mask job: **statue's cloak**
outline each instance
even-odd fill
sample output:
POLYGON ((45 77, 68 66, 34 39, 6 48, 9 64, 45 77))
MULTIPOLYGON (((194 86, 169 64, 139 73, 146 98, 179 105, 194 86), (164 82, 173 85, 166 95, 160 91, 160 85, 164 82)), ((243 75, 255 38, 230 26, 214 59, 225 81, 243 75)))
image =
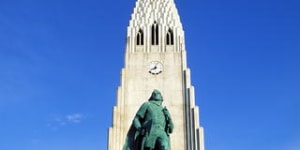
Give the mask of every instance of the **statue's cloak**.
POLYGON ((134 126, 135 125, 131 125, 131 126, 127 134, 126 139, 125 145, 124 145, 122 150, 144 150, 144 137, 145 139, 144 135, 142 135, 138 132, 134 126))

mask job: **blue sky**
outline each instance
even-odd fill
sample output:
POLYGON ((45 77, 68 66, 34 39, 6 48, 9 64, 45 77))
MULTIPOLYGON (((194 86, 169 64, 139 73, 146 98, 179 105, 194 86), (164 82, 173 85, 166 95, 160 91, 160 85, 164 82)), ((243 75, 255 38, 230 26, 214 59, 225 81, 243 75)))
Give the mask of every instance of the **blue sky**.
MULTIPOLYGON (((135 0, 101 0, 78 0, 74 1, 62 0, 43 1, 39 0, 0 0, 0 150, 106 150, 107 138, 107 129, 111 126, 112 108, 115 104, 116 90, 120 83, 120 71, 123 66, 126 34, 126 29, 134 6, 135 0)), ((181 0, 175 0, 185 32, 186 47, 188 56, 188 64, 192 74, 192 83, 195 87, 196 101, 200 108, 201 123, 205 130, 205 138, 206 150, 300 150, 300 7, 300 2, 296 0, 194 0, 187 1, 181 0)))

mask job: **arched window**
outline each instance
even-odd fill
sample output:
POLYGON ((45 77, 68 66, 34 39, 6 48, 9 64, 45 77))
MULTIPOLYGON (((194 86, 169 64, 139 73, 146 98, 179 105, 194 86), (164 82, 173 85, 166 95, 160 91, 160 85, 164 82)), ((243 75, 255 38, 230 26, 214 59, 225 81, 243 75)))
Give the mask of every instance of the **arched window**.
POLYGON ((158 25, 155 21, 154 23, 151 27, 151 44, 154 45, 158 45, 159 41, 159 30, 158 25))
POLYGON ((139 30, 136 37, 136 45, 144 45, 144 35, 142 30, 140 28, 139 30))
POLYGON ((174 38, 173 31, 170 29, 169 29, 166 36, 166 44, 169 45, 173 45, 174 43, 174 38))

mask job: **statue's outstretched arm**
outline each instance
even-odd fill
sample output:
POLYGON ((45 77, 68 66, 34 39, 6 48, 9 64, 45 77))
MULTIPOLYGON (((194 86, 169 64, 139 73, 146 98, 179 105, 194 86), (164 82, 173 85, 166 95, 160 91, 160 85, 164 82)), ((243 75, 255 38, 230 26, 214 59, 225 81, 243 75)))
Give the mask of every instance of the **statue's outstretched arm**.
POLYGON ((144 118, 145 118, 148 107, 148 104, 146 103, 144 103, 139 109, 136 114, 133 120, 133 125, 136 129, 138 131, 142 134, 144 133, 142 133, 143 131, 143 126, 142 126, 144 118))
POLYGON ((142 128, 141 127, 141 122, 140 121, 141 119, 137 114, 133 120, 133 124, 136 129, 142 128))

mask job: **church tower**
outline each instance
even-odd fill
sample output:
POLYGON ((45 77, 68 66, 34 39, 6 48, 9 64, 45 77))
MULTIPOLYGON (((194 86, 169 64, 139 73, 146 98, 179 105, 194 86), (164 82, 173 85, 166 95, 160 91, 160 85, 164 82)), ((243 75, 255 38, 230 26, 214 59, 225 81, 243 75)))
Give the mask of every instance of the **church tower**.
POLYGON ((125 142, 125 138, 134 117, 141 104, 149 99, 153 90, 157 89, 161 92, 164 99, 163 103, 170 111, 174 125, 174 131, 170 136, 171 150, 204 150, 204 140, 203 129, 200 125, 199 110, 195 103, 194 88, 191 84, 191 79, 190 70, 187 66, 184 32, 177 9, 173 0, 137 0, 127 30, 127 36, 124 67, 121 71, 121 80, 120 85, 117 90, 117 96, 116 105, 113 109, 113 121, 112 125, 109 129, 108 150, 121 150, 125 142))

